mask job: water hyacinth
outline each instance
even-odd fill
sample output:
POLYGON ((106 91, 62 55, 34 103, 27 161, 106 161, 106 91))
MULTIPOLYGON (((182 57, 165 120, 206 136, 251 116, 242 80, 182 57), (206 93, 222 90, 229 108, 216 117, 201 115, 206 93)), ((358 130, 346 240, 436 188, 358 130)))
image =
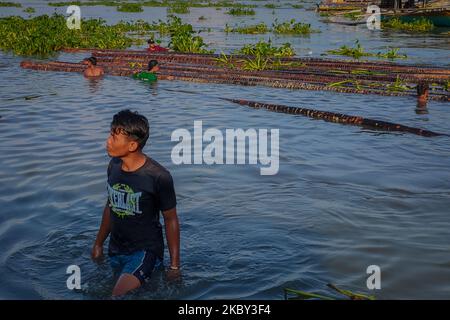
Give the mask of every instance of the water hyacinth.
POLYGON ((261 23, 254 25, 235 27, 234 28, 227 25, 226 24, 224 32, 228 33, 232 33, 249 34, 263 34, 269 32, 270 30, 265 23, 261 22, 261 23))
POLYGON ((170 13, 185 14, 190 13, 189 5, 183 2, 175 2, 167 8, 167 12, 170 13))
POLYGON ((298 22, 294 19, 292 19, 289 21, 279 23, 276 19, 273 25, 273 32, 276 34, 281 34, 302 35, 308 35, 312 32, 318 32, 316 31, 311 29, 311 25, 309 24, 298 22))
POLYGON ((422 18, 414 20, 410 22, 403 22, 398 18, 394 18, 384 22, 382 22, 382 28, 411 32, 417 32, 419 33, 433 31, 434 27, 433 23, 429 20, 423 17, 422 18))
POLYGON ((141 5, 136 3, 124 3, 126 4, 121 4, 121 5, 117 7, 117 11, 122 12, 143 12, 143 9, 141 5))
POLYGON ((198 32, 194 30, 192 24, 183 23, 182 19, 174 15, 169 15, 167 21, 158 20, 158 23, 153 23, 151 26, 152 29, 157 31, 160 36, 170 36, 170 40, 169 47, 173 50, 177 52, 192 53, 213 53, 205 48, 208 46, 204 43, 203 39, 198 32))
POLYGON ((390 48, 384 53, 379 52, 375 54, 375 53, 366 52, 358 40, 355 40, 356 47, 352 48, 345 45, 342 46, 338 49, 329 50, 326 52, 330 54, 337 55, 348 56, 356 59, 360 59, 362 57, 374 57, 388 59, 392 60, 395 59, 406 59, 407 55, 398 53, 399 48, 390 48))
POLYGON ((255 44, 250 44, 246 45, 236 52, 240 54, 248 55, 272 57, 287 57, 295 55, 295 51, 292 48, 290 43, 284 43, 281 47, 277 47, 272 45, 271 41, 266 42, 264 41, 260 41, 255 44))
POLYGON ((23 6, 19 3, 9 2, 0 2, 0 7, 20 7, 23 6))
POLYGON ((227 10, 227 14, 238 16, 247 15, 255 15, 255 11, 252 9, 250 9, 238 7, 237 8, 233 8, 228 11, 227 10))
POLYGON ((51 16, 45 15, 35 17, 30 19, 14 16, 0 19, 0 49, 7 51, 12 51, 16 54, 21 55, 31 55, 48 56, 60 50, 65 47, 77 48, 123 49, 133 45, 133 39, 127 36, 122 25, 118 26, 108 26, 103 19, 82 19, 80 30, 66 28, 66 16, 55 14, 51 16))

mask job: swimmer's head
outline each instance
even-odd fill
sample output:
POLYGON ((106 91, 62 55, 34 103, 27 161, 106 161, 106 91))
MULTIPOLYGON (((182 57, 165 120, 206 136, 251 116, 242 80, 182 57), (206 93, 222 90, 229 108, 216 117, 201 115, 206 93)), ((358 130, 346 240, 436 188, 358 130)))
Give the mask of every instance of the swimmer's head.
POLYGON ((97 59, 94 57, 89 57, 91 58, 87 58, 83 60, 83 64, 87 64, 88 66, 91 65, 96 66, 97 64, 97 59))
POLYGON ((151 70, 158 71, 159 69, 157 60, 150 60, 148 64, 148 71, 153 71, 151 70))

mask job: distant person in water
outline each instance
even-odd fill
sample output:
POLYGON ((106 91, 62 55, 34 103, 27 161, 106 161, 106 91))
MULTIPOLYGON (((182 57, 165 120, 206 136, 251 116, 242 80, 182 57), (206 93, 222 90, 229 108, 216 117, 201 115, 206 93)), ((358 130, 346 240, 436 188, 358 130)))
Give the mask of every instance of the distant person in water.
POLYGON ((158 62, 155 60, 150 60, 148 64, 148 66, 147 71, 137 72, 133 73, 133 78, 141 80, 150 82, 154 82, 157 81, 157 77, 156 72, 160 70, 159 69, 158 62))
POLYGON ((417 85, 417 104, 416 113, 419 109, 421 112, 418 113, 427 113, 422 111, 426 111, 427 106, 427 102, 429 95, 429 85, 428 83, 424 81, 420 81, 417 85))
POLYGON ((103 68, 97 66, 97 60, 95 57, 91 57, 83 60, 83 64, 85 64, 88 66, 84 72, 84 76, 87 77, 99 77, 104 75, 104 71, 103 68))
POLYGON ((152 52, 168 52, 169 50, 169 49, 162 47, 154 43, 156 42, 152 39, 150 39, 147 41, 149 46, 147 49, 147 51, 152 52))

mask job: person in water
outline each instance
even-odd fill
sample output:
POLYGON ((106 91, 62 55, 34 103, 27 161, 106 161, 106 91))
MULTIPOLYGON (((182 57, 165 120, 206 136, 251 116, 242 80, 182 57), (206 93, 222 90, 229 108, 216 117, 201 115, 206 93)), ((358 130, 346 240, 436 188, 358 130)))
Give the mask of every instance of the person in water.
POLYGON ((97 66, 97 60, 95 57, 91 57, 83 60, 83 63, 87 65, 87 67, 84 72, 84 76, 87 77, 99 77, 104 75, 104 71, 102 67, 97 66))
POLYGON ((417 100, 416 113, 421 114, 429 113, 427 111, 427 102, 429 95, 429 85, 428 83, 424 81, 420 81, 417 85, 416 90, 417 88, 417 100))
POLYGON ((155 60, 150 60, 148 64, 148 66, 147 71, 137 72, 133 73, 133 78, 145 81, 153 82, 157 81, 157 77, 156 72, 160 70, 159 69, 158 62, 155 60))
POLYGON ((152 39, 149 39, 147 42, 149 46, 148 45, 147 51, 152 52, 168 52, 169 50, 169 49, 162 47, 154 43, 156 42, 152 39))
POLYGON ((94 243, 91 256, 95 262, 103 256, 103 244, 110 235, 108 253, 111 265, 119 277, 112 291, 112 297, 124 295, 128 292, 141 286, 149 280, 154 270, 162 268, 163 264, 164 246, 163 231, 160 222, 160 211, 164 219, 165 233, 170 256, 170 264, 167 271, 167 277, 172 280, 180 278, 180 238, 179 223, 176 207, 176 196, 172 177, 169 171, 153 159, 142 152, 149 136, 149 125, 146 117, 130 110, 122 110, 113 116, 110 128, 110 134, 106 142, 106 151, 111 158, 107 171, 107 183, 108 197, 103 213, 101 224, 94 243))

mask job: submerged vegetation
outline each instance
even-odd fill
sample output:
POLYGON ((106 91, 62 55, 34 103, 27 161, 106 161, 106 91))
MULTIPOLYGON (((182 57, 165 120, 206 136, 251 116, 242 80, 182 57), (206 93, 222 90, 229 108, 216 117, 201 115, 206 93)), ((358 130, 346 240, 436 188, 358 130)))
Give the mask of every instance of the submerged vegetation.
POLYGON ((411 32, 428 32, 434 29, 433 23, 429 20, 423 17, 422 18, 414 20, 410 22, 404 22, 397 18, 393 18, 389 20, 382 23, 382 28, 411 32))
POLYGON ((359 40, 354 41, 356 45, 354 48, 344 45, 337 49, 332 50, 328 50, 327 53, 331 54, 336 55, 348 56, 356 59, 360 59, 362 57, 373 57, 389 59, 405 59, 408 57, 404 54, 398 54, 399 48, 390 48, 387 52, 383 53, 379 53, 373 54, 375 53, 366 52, 365 50, 359 42, 359 40))

